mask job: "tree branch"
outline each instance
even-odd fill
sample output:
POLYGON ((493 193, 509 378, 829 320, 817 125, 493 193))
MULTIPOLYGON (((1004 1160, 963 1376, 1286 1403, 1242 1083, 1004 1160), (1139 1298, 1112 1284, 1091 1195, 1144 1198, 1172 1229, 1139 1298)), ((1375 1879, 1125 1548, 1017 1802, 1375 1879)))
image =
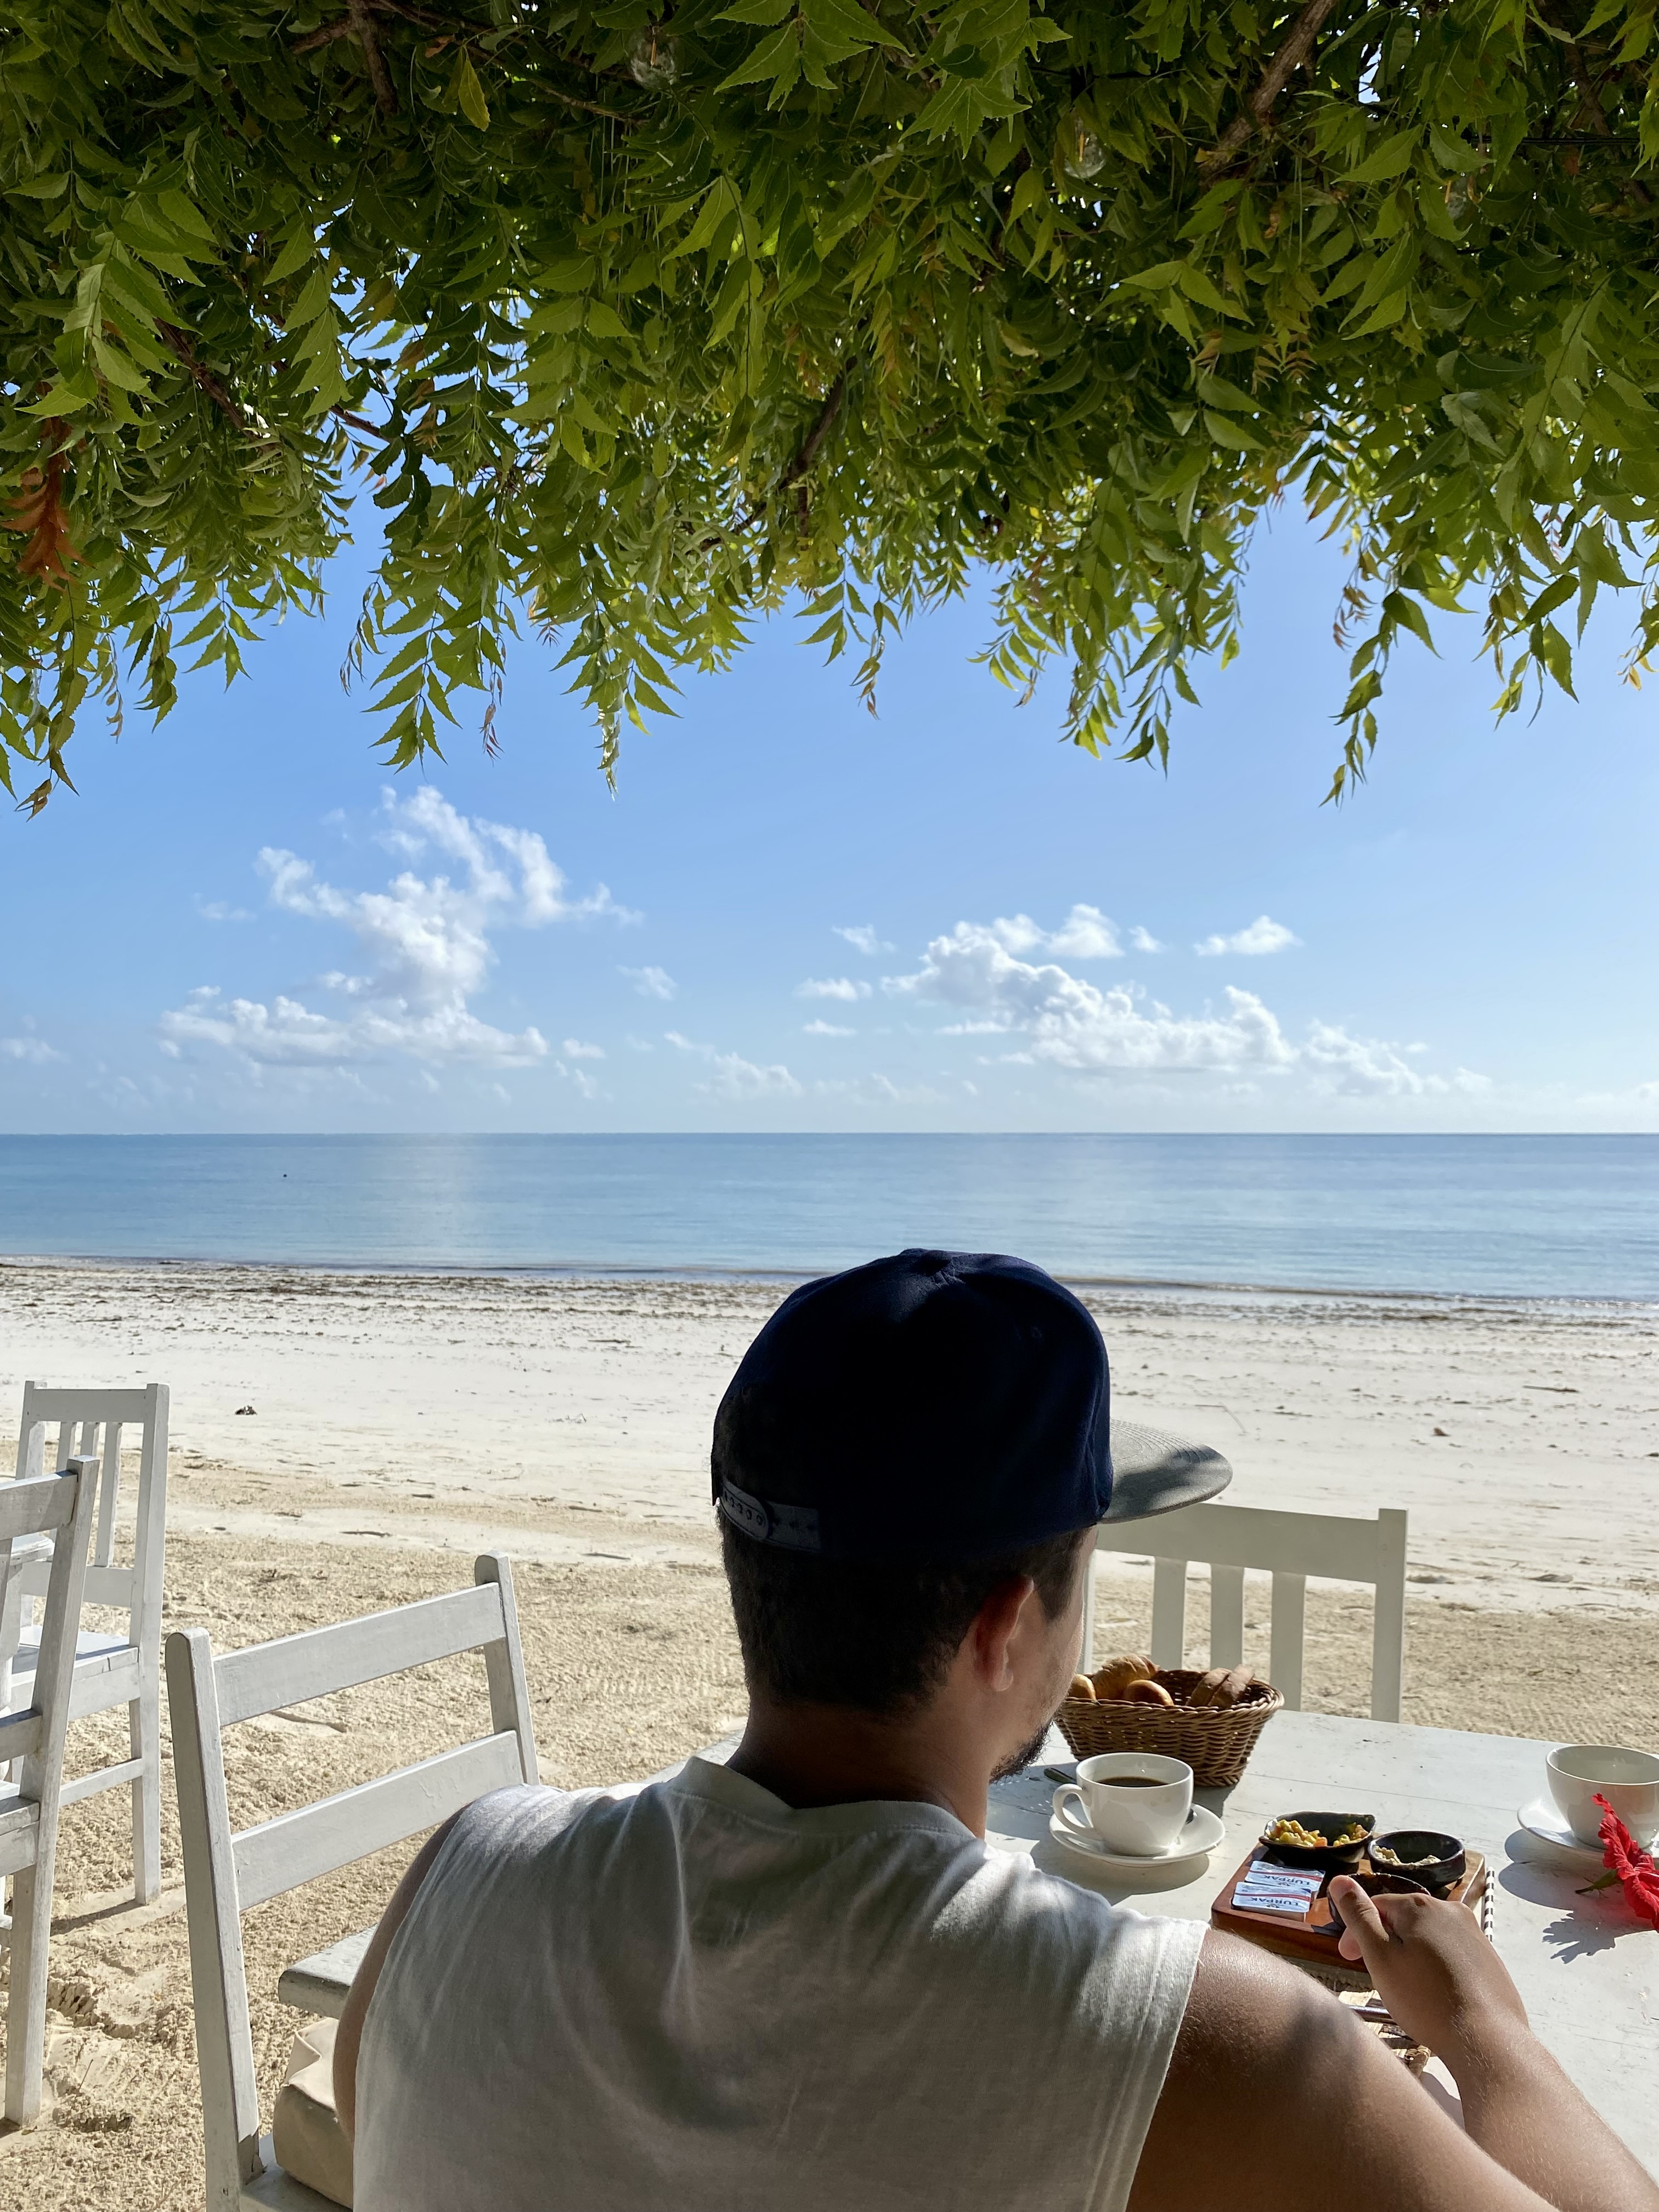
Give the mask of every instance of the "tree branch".
POLYGON ((1267 128, 1275 105, 1291 78, 1310 58, 1317 34, 1336 0, 1308 0, 1285 40, 1273 58, 1243 112, 1228 126, 1213 148, 1199 156, 1200 167, 1209 170, 1227 162, 1257 131, 1267 128))
POLYGON ((847 374, 844 368, 838 372, 827 393, 818 418, 791 464, 780 477, 776 489, 780 493, 788 489, 811 470, 841 412, 845 398, 847 374))
POLYGON ((163 320, 155 325, 159 335, 198 386, 240 432, 249 434, 251 427, 244 411, 220 379, 198 361, 184 333, 163 320))
MULTIPOLYGON (((1569 70, 1581 99, 1577 120, 1588 124, 1597 139, 1608 140, 1615 136, 1601 103, 1600 84, 1591 71, 1577 40, 1567 36, 1564 46, 1569 62, 1569 70)), ((1632 198, 1642 206, 1652 205, 1652 195, 1638 179, 1626 179, 1632 198)))
MULTIPOLYGON (((362 44, 379 102, 386 113, 397 113, 397 104, 368 18, 377 15, 409 24, 440 40, 465 42, 491 30, 489 23, 447 17, 401 0, 348 0, 349 13, 310 32, 293 42, 289 51, 297 57, 349 36, 362 44), (365 40, 359 22, 369 34, 365 40), (386 97, 392 98, 392 106, 386 106, 386 97)), ((538 91, 573 109, 636 128, 643 118, 582 98, 544 81, 538 84, 538 91)))
POLYGON ((357 40, 363 53, 378 106, 382 114, 391 118, 398 112, 398 104, 374 27, 368 0, 347 0, 347 12, 353 36, 357 40))
MULTIPOLYGON (((801 480, 814 465, 829 434, 842 411, 846 392, 847 370, 843 368, 833 380, 814 425, 794 457, 775 483, 772 497, 779 497, 801 480)), ((698 540, 696 550, 706 550, 756 526, 767 510, 768 500, 762 498, 748 514, 738 517, 729 527, 713 531, 698 540)))

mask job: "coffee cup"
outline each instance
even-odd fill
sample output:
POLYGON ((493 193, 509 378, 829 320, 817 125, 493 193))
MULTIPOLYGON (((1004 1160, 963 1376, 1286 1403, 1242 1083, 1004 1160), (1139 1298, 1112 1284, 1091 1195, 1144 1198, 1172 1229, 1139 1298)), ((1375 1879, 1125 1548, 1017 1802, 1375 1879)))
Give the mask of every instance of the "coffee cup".
POLYGON ((1659 1756, 1632 1748, 1602 1745, 1569 1745, 1549 1753, 1546 1772, 1552 1798, 1577 1838, 1584 1844, 1596 1844, 1603 1809, 1595 1802, 1598 1794, 1625 1824, 1639 1845, 1646 1846, 1659 1836, 1659 1756))
POLYGON ((1066 1784, 1055 1792, 1053 1803, 1055 1816, 1073 1834, 1097 1840, 1127 1856, 1153 1857, 1168 1853, 1185 1828, 1192 1810, 1193 1774, 1190 1767, 1178 1759, 1157 1754, 1128 1752, 1098 1754, 1079 1762, 1075 1784, 1066 1784))

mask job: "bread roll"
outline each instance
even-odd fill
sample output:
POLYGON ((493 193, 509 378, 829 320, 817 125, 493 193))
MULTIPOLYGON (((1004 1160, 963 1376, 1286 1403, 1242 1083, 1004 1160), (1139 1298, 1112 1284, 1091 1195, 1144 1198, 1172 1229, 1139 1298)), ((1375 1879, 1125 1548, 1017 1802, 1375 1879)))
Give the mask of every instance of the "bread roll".
POLYGON ((1073 1677, 1068 1697, 1087 1702, 1095 1702, 1097 1694, 1093 1682, 1088 1675, 1078 1673, 1073 1677))
POLYGON ((1247 1666, 1241 1666, 1230 1671, 1216 1693, 1215 1703, 1231 1707, 1239 1703, 1252 1689, 1256 1679, 1252 1669, 1247 1666))
POLYGON ((1229 1669, 1216 1667, 1205 1673, 1188 1695, 1187 1702, 1191 1707, 1200 1708, 1211 1706, 1219 1702, 1222 1686, 1229 1678, 1229 1669))
POLYGON ((1107 1698, 1121 1696, 1129 1684, 1138 1680, 1150 1679, 1156 1671, 1151 1658, 1137 1656, 1124 1656, 1109 1661, 1095 1671, 1092 1680, 1097 1698, 1107 1698))
POLYGON ((1175 1702, 1170 1692, 1157 1681, 1145 1678, 1139 1678, 1130 1682, 1119 1694, 1125 1700, 1145 1702, 1171 1708, 1175 1702))

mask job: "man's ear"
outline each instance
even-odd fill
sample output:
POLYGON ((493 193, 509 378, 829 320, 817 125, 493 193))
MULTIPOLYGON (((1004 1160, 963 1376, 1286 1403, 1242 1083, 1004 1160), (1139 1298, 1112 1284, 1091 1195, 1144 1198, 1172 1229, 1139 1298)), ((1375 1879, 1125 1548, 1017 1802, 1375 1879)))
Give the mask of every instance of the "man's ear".
POLYGON ((1012 1687, 1015 1680, 1011 1650, 1026 1618, 1027 1607, 1038 1602, 1036 1583, 1030 1576, 1013 1577, 995 1585, 984 1601, 964 1640, 963 1651, 970 1656, 974 1670, 985 1687, 1000 1692, 1012 1687))

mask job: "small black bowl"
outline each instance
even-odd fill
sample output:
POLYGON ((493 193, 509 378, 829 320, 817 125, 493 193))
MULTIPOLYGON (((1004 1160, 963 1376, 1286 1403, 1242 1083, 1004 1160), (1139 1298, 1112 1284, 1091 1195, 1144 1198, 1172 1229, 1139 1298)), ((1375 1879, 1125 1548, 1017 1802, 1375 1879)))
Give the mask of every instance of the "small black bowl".
POLYGON ((1466 1850, 1462 1839, 1443 1832, 1419 1831, 1395 1831, 1371 1838, 1371 1866, 1378 1875, 1399 1875, 1437 1893, 1444 1893, 1467 1872, 1466 1850), (1378 1847, 1392 1850, 1400 1864, 1379 1862, 1374 1855, 1378 1847))
POLYGON ((1306 1829, 1332 1837, 1358 1824, 1366 1832, 1355 1841, 1340 1845, 1306 1846, 1272 1842, 1266 1829, 1261 1838, 1262 1848, 1274 1863, 1309 1870, 1352 1872, 1365 1851, 1375 1826, 1375 1815, 1368 1814, 1300 1811, 1278 1816, 1295 1820, 1306 1829))

